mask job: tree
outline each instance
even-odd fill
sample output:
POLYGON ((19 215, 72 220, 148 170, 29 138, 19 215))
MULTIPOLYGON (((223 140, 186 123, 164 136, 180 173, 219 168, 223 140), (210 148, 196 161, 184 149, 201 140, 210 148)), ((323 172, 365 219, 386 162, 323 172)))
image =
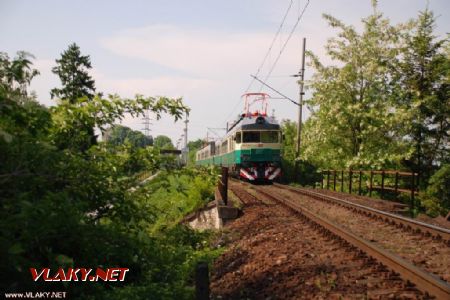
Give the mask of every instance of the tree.
POLYGON ((296 140, 297 126, 296 122, 288 120, 282 120, 280 125, 283 136, 282 143, 282 159, 283 179, 286 181, 295 181, 297 176, 295 167, 298 163, 296 155, 296 140))
MULTIPOLYGON (((281 129, 283 134, 282 149, 282 161, 283 177, 285 181, 292 182, 296 182, 302 185, 314 186, 314 184, 320 180, 320 178, 317 173, 317 168, 309 161, 296 157, 297 123, 289 120, 282 120, 281 125, 281 129)), ((304 139, 304 131, 302 134, 304 139)))
POLYGON ((287 161, 291 161, 293 162, 297 159, 296 154, 297 127, 297 123, 289 120, 282 120, 281 123, 281 128, 283 135, 282 147, 283 151, 283 159, 287 161))
POLYGON ((191 149, 195 149, 197 150, 201 148, 204 142, 202 139, 198 139, 194 141, 189 141, 187 146, 191 151, 191 149))
MULTIPOLYGON (((84 102, 83 97, 92 102, 94 97, 95 89, 95 85, 94 81, 88 74, 87 70, 92 68, 89 56, 82 56, 80 50, 79 46, 74 43, 68 46, 70 47, 61 54, 61 59, 56 60, 57 65, 52 70, 52 72, 59 76, 62 84, 62 89, 55 88, 51 90, 51 98, 57 97, 63 101, 67 101, 73 104, 80 104, 84 102)), ((86 133, 84 136, 84 143, 80 143, 80 149, 85 151, 92 145, 97 144, 97 137, 94 131, 94 127, 84 123, 79 123, 82 130, 86 133)))
POLYGON ((6 53, 0 52, 0 93, 7 97, 11 98, 15 95, 21 96, 15 99, 21 99, 23 100, 27 98, 27 87, 33 78, 39 74, 39 71, 31 67, 32 63, 31 60, 34 56, 24 51, 19 51, 14 59, 11 61, 6 53))
POLYGON ((184 106, 181 99, 172 99, 164 97, 145 97, 138 95, 133 99, 125 99, 121 98, 117 95, 109 95, 107 99, 97 95, 91 100, 84 98, 79 99, 77 103, 73 104, 67 100, 61 100, 58 106, 52 108, 52 114, 55 125, 52 129, 52 133, 54 136, 54 143, 61 149, 66 149, 86 151, 92 146, 89 128, 98 128, 101 132, 105 132, 110 126, 123 119, 125 114, 129 114, 133 117, 143 116, 145 109, 151 110, 155 115, 158 120, 164 112, 173 116, 177 121, 182 117, 179 112, 189 112, 188 108, 184 106))
POLYGON ((435 217, 440 214, 444 216, 449 213, 450 207, 450 164, 443 164, 440 169, 431 176, 429 180, 426 190, 419 196, 421 204, 426 210, 428 214, 435 217))
MULTIPOLYGON (((63 99, 58 106, 48 109, 32 101, 26 101, 25 95, 13 95, 21 100, 12 99, 10 94, 0 93, 0 260, 1 272, 9 276, 0 282, 0 290, 14 292, 22 290, 34 291, 41 290, 43 284, 30 280, 29 268, 49 267, 53 269, 70 267, 74 265, 99 266, 123 265, 134 271, 121 285, 97 284, 78 286, 57 282, 47 287, 49 291, 68 291, 74 298, 109 299, 147 299, 149 295, 157 299, 175 298, 186 299, 189 292, 186 284, 189 265, 196 260, 202 239, 195 237, 195 233, 188 231, 168 233, 159 238, 149 234, 157 219, 153 204, 148 201, 150 195, 171 183, 165 183, 147 188, 139 186, 139 180, 134 172, 139 172, 143 169, 154 171, 159 163, 158 154, 149 147, 134 149, 128 146, 109 147, 103 143, 81 150, 79 146, 84 143, 87 134, 82 125, 104 129, 129 114, 140 117, 149 109, 159 118, 163 113, 168 113, 176 120, 184 117, 188 110, 179 99, 159 98, 138 96, 133 99, 124 99, 114 95, 105 100, 98 96, 73 103, 63 99)), ((181 187, 176 199, 170 198, 164 202, 172 215, 180 216, 180 206, 185 211, 201 204, 199 197, 191 197, 199 187, 212 193, 213 186, 201 178, 185 177, 185 184, 181 187), (186 194, 192 199, 186 205, 186 194)), ((7 90, 14 90, 15 84, 8 83, 3 72, 0 80, 7 90)), ((170 222, 178 223, 173 217, 170 222)))
POLYGON ((130 143, 133 147, 138 148, 142 148, 153 145, 153 138, 145 136, 141 131, 135 131, 128 127, 120 125, 115 125, 108 129, 105 135, 107 143, 118 146, 126 143, 130 143))
POLYGON ((175 148, 170 138, 164 135, 158 135, 154 140, 154 146, 160 149, 175 149, 175 148))
POLYGON ((60 99, 64 99, 69 101, 72 103, 76 103, 79 98, 86 97, 89 99, 93 98, 95 94, 95 82, 88 73, 88 70, 92 68, 91 64, 90 57, 81 55, 80 47, 75 43, 74 44, 69 45, 68 49, 61 54, 61 58, 56 60, 57 65, 52 70, 53 73, 59 76, 62 84, 62 89, 55 88, 51 90, 51 96, 52 98, 56 97, 60 99))
POLYGON ((437 40, 433 33, 435 22, 434 14, 427 9, 419 14, 419 18, 415 22, 414 31, 406 36, 406 43, 403 49, 403 61, 401 65, 402 75, 402 104, 409 113, 409 122, 405 123, 407 137, 411 138, 414 145, 414 153, 411 161, 413 170, 420 173, 423 184, 431 174, 436 164, 441 164, 449 160, 450 104, 450 50, 446 54, 443 50, 448 43, 448 39, 437 40))
POLYGON ((364 167, 385 167, 397 165, 401 159, 409 156, 411 151, 401 138, 401 133, 397 129, 406 118, 406 113, 397 104, 400 87, 398 80, 398 59, 401 42, 400 37, 406 26, 391 26, 381 13, 378 12, 374 1, 374 13, 362 20, 364 27, 363 33, 359 33, 352 27, 329 15, 324 15, 330 26, 339 30, 338 36, 329 40, 326 46, 327 53, 338 66, 324 66, 314 54, 309 51, 308 56, 316 72, 309 86, 313 93, 312 99, 307 102, 312 112, 311 119, 305 129, 305 141, 302 154, 304 158, 315 162, 323 168, 364 167))
POLYGON ((187 147, 189 149, 188 158, 188 165, 194 165, 196 160, 196 152, 200 149, 201 149, 204 143, 205 142, 201 139, 198 139, 194 141, 189 141, 187 147))

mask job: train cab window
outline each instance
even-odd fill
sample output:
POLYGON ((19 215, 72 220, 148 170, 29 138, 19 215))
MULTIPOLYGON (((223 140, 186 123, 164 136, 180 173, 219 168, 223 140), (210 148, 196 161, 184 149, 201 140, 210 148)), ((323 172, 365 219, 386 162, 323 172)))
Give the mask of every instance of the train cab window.
POLYGON ((241 132, 237 132, 235 136, 235 140, 236 144, 240 144, 241 142, 241 132))
POLYGON ((259 143, 260 141, 260 132, 256 131, 244 131, 243 134, 243 143, 259 143))
POLYGON ((279 135, 278 131, 262 131, 261 134, 261 142, 264 143, 278 143, 279 141, 279 135))

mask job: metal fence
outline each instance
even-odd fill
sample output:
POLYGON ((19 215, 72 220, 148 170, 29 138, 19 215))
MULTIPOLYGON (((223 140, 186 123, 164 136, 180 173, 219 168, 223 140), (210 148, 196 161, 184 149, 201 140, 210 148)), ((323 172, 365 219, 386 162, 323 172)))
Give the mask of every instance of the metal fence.
POLYGON ((396 200, 400 193, 409 194, 412 204, 418 192, 418 174, 413 172, 407 172, 392 170, 323 170, 321 173, 322 177, 321 184, 321 189, 331 189, 335 191, 337 190, 342 192, 355 193, 362 196, 363 190, 370 195, 371 197, 374 191, 378 191, 383 199, 387 193, 393 193, 396 200))

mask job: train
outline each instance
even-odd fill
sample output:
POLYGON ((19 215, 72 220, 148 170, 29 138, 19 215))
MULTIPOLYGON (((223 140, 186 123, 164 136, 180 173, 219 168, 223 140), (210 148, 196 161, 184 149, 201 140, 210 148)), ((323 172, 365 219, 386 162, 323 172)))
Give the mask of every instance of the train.
POLYGON ((219 141, 205 143, 204 147, 196 152, 196 165, 211 165, 224 166, 229 168, 229 174, 246 181, 255 182, 269 182, 278 181, 281 177, 282 173, 281 160, 281 152, 282 134, 280 126, 274 116, 267 116, 267 100, 271 97, 265 93, 246 93, 242 96, 244 99, 244 112, 233 122, 229 125, 227 122, 226 135, 219 141), (251 112, 251 107, 257 106, 259 103, 261 108, 251 112))

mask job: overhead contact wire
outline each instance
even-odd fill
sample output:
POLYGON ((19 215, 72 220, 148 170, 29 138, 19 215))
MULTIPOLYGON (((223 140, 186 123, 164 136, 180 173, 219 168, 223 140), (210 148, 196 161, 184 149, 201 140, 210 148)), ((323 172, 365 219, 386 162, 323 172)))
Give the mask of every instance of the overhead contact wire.
MULTIPOLYGON (((283 27, 288 14, 289 14, 290 11, 293 4, 293 0, 291 0, 287 10, 283 17, 282 21, 270 45, 264 57, 262 62, 259 66, 255 75, 257 78, 268 57, 275 43, 277 38, 281 31, 283 27)), ((246 90, 246 94, 248 92, 255 80, 253 78, 250 83, 246 90)))
MULTIPOLYGON (((307 0, 307 2, 304 7, 292 29, 288 36, 279 53, 267 75, 263 81, 267 81, 267 80, 270 76, 279 60, 287 45, 292 36, 301 20, 310 2, 310 0, 307 0)), ((262 86, 261 85, 260 91, 262 90, 262 86)))
MULTIPOLYGON (((262 61, 258 68, 255 76, 257 77, 261 71, 262 68, 266 62, 267 59, 276 41, 276 40, 280 33, 283 27, 287 17, 291 9, 293 4, 293 0, 291 0, 289 5, 283 17, 280 25, 262 61)), ((235 111, 238 106, 241 102, 240 98, 239 100, 235 105, 228 116, 226 117, 225 122, 228 120, 235 111)), ((245 92, 246 93, 249 91, 255 80, 256 79, 252 79, 245 92)))

